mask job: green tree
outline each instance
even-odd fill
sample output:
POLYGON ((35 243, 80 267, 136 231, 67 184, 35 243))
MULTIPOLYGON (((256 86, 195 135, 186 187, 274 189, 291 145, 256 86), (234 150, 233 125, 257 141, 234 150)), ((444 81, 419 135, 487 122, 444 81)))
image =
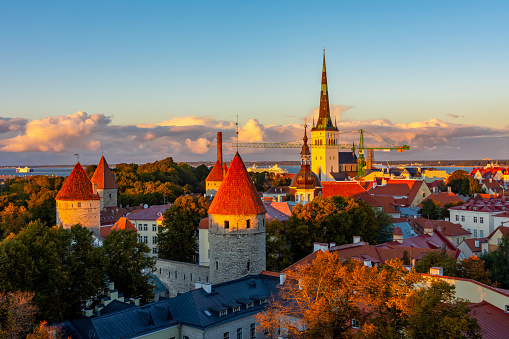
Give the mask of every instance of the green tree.
POLYGON ((272 271, 280 271, 289 266, 293 263, 292 256, 288 245, 285 239, 285 224, 278 220, 274 219, 266 223, 266 262, 267 270, 272 271))
POLYGON ((379 233, 375 240, 378 244, 392 241, 393 233, 395 227, 394 227, 391 216, 380 210, 375 211, 376 218, 379 226, 379 233))
POLYGON ((103 249, 107 260, 106 273, 110 281, 114 282, 117 289, 127 297, 131 297, 140 296, 142 304, 153 300, 153 290, 154 286, 151 282, 148 274, 155 270, 155 260, 148 256, 150 252, 149 248, 146 244, 138 242, 138 236, 136 231, 132 230, 113 230, 103 242, 103 249))
POLYGON ((190 196, 183 196, 176 199, 174 203, 163 215, 162 227, 159 228, 158 235, 158 251, 159 257, 172 260, 187 262, 192 262, 196 258, 196 254, 198 250, 198 232, 197 228, 201 219, 207 215, 208 205, 207 201, 202 197, 193 198, 190 196))
POLYGON ((440 207, 440 203, 435 201, 431 199, 427 199, 422 202, 422 207, 419 212, 421 216, 428 219, 437 220, 441 219, 442 211, 440 207))
POLYGON ((491 281, 495 281, 500 284, 500 287, 505 289, 509 288, 509 236, 507 233, 502 239, 496 250, 488 254, 482 256, 481 259, 485 262, 486 266, 490 273, 491 281))
POLYGON ((430 267, 443 267, 443 275, 453 277, 457 276, 456 269, 456 260, 452 257, 447 254, 445 250, 438 251, 431 251, 425 254, 418 262, 416 266, 416 271, 420 273, 429 273, 430 267))

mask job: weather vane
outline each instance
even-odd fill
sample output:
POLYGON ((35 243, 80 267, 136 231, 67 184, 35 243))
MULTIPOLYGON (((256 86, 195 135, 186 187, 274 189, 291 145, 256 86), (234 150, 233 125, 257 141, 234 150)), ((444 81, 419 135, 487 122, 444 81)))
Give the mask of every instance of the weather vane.
POLYGON ((238 138, 239 134, 238 127, 238 113, 236 116, 236 141, 237 139, 236 145, 237 151, 238 153, 238 138))
POLYGON ((79 154, 77 153, 75 154, 74 155, 79 163, 79 154))

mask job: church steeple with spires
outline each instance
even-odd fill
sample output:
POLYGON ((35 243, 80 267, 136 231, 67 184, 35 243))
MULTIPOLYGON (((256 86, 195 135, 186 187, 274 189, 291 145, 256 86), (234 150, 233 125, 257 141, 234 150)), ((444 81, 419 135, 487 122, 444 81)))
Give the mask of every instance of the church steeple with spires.
POLYGON ((339 172, 338 149, 338 134, 337 123, 333 123, 331 118, 328 91, 325 57, 325 48, 323 54, 323 61, 319 109, 318 120, 315 125, 313 116, 313 125, 311 131, 311 159, 312 171, 317 174, 321 181, 333 180, 331 172, 339 172))

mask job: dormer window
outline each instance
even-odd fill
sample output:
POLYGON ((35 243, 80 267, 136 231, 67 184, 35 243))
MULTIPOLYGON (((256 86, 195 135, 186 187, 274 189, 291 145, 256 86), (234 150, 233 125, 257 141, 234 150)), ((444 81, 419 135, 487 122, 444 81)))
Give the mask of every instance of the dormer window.
POLYGON ((229 313, 228 312, 227 310, 223 310, 219 312, 219 315, 220 317, 225 316, 229 313))
POLYGON ((267 303, 267 299, 265 298, 261 299, 260 300, 260 305, 262 305, 266 303, 267 303))
POLYGON ((254 302, 249 302, 251 303, 248 303, 244 306, 246 306, 246 310, 247 309, 254 307, 254 302))
POLYGON ((236 306, 238 307, 233 307, 232 309, 232 313, 235 313, 240 311, 240 306, 236 306))

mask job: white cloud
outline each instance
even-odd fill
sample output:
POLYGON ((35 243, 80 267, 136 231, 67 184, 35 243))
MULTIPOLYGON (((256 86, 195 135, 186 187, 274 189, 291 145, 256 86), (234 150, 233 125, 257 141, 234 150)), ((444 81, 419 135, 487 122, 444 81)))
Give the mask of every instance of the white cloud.
POLYGON ((198 154, 203 154, 208 152, 208 150, 207 146, 209 142, 208 140, 204 138, 200 138, 196 140, 192 141, 192 140, 188 138, 185 142, 187 146, 191 151, 192 152, 198 154))

